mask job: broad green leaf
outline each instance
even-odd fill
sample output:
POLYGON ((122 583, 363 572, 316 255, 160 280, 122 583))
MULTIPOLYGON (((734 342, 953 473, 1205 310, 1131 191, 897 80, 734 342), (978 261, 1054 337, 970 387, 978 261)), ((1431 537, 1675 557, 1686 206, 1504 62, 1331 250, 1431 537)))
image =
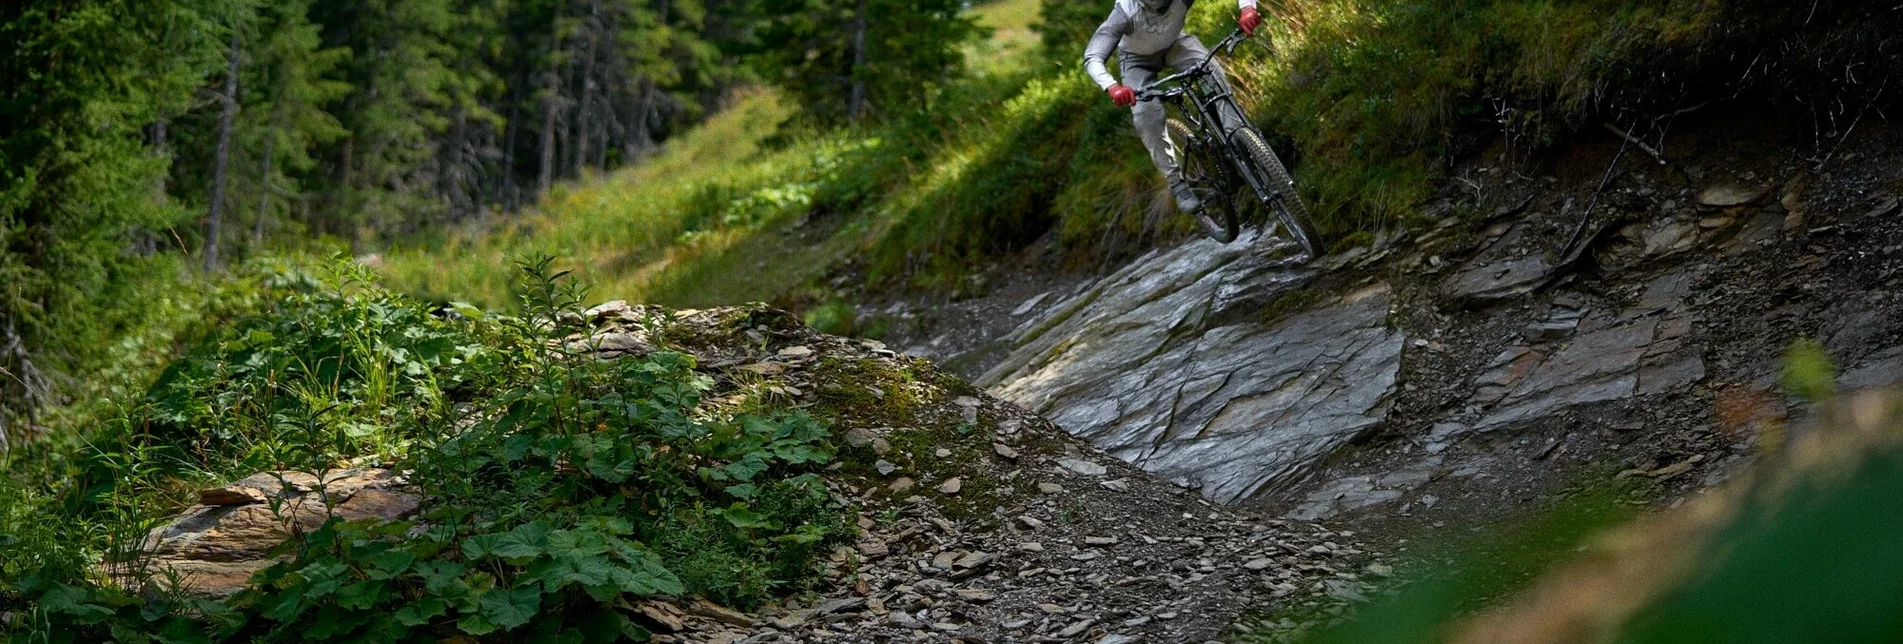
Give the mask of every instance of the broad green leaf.
POLYGON ((598 555, 610 551, 610 545, 602 534, 591 530, 558 530, 547 534, 547 554, 553 557, 564 557, 598 555))
POLYGON ((91 603, 91 596, 83 589, 64 584, 59 584, 41 596, 40 603, 42 609, 54 614, 63 614, 73 616, 80 624, 93 624, 112 616, 113 610, 91 603))
POLYGON ((489 550, 490 554, 507 559, 526 559, 535 557, 544 553, 548 546, 548 536, 551 528, 544 522, 536 521, 519 526, 502 536, 489 550))
POLYGON ((487 635, 497 630, 497 625, 481 613, 469 613, 462 616, 457 622, 458 628, 465 633, 479 637, 487 635))
POLYGON ((752 500, 758 497, 759 493, 759 489, 753 483, 743 483, 729 486, 724 489, 727 493, 737 498, 745 500, 752 500))
POLYGON ((731 463, 721 469, 733 479, 743 482, 751 481, 754 477, 767 469, 768 464, 758 452, 750 452, 742 458, 731 463))
POLYGON ((408 550, 398 549, 386 551, 364 558, 370 569, 369 576, 373 579, 390 579, 406 571, 415 563, 417 556, 408 550))
POLYGON ((424 597, 397 610, 394 615, 403 625, 413 627, 425 625, 431 620, 446 613, 447 604, 444 600, 434 597, 424 597))
POLYGON ((259 602, 265 617, 274 621, 287 622, 294 620, 304 612, 309 606, 304 600, 304 588, 298 587, 284 590, 275 595, 268 596, 259 602))
POLYGON ((303 596, 313 599, 324 597, 336 591, 344 583, 342 578, 348 571, 348 567, 340 561, 328 560, 309 565, 297 572, 306 581, 303 596))
POLYGON ((534 587, 524 587, 504 590, 498 589, 484 594, 481 600, 482 615, 496 625, 506 629, 512 629, 528 623, 539 609, 542 593, 541 589, 534 587))
POLYGON ((360 610, 368 610, 388 599, 391 595, 386 582, 378 580, 367 580, 343 586, 336 594, 337 605, 344 608, 360 610))
POLYGON ((745 529, 777 527, 777 523, 764 517, 760 516, 744 503, 736 503, 719 512, 731 524, 735 527, 745 529))
POLYGON ((503 537, 503 534, 484 534, 469 537, 464 540, 461 546, 461 551, 466 560, 475 561, 492 554, 503 537))

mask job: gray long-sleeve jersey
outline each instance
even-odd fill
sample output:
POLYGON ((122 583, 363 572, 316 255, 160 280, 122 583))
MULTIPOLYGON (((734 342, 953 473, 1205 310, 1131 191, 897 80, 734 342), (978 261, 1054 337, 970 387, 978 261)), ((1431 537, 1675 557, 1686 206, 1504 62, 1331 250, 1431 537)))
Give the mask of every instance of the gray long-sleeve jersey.
MULTIPOLYGON (((1163 51, 1174 45, 1181 36, 1186 15, 1194 0, 1173 0, 1162 13, 1148 12, 1142 8, 1142 0, 1117 0, 1110 15, 1095 32, 1088 44, 1084 59, 1085 70, 1102 89, 1107 89, 1118 82, 1104 64, 1115 47, 1132 54, 1149 55, 1163 51)), ((1239 9, 1257 7, 1257 0, 1238 0, 1239 9)))

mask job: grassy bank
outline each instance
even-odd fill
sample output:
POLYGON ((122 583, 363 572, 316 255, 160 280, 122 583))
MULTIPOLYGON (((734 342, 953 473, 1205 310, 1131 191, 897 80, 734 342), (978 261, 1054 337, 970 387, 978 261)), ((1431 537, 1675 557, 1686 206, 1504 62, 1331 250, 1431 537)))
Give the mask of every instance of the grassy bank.
MULTIPOLYGON (((691 306, 751 299, 798 305, 830 297, 817 278, 849 265, 883 284, 949 288, 990 260, 1044 241, 1078 265, 1106 261, 1188 233, 1191 227, 1172 213, 1122 111, 1110 105, 1077 69, 1074 52, 1037 47, 1025 36, 1035 27, 1058 43, 1081 40, 1095 21, 1059 20, 1069 0, 1046 0, 1038 23, 1024 0, 1010 0, 977 9, 996 37, 980 47, 973 74, 945 89, 924 113, 893 115, 876 125, 825 133, 779 126, 795 110, 762 90, 738 95, 731 108, 642 167, 563 189, 521 220, 453 233, 387 252, 384 273, 400 288, 440 298, 497 302, 509 255, 529 250, 554 253, 612 293, 639 300, 691 306)), ((1403 226, 1451 163, 1487 144, 1499 145, 1507 159, 1523 161, 1588 124, 1639 122, 1740 86, 1725 79, 1757 53, 1806 34, 1834 34, 1855 22, 1856 10, 1828 6, 1808 23, 1783 21, 1789 9, 1751 1, 1630 0, 1560 3, 1526 0, 1403 2, 1396 0, 1294 0, 1274 9, 1268 38, 1249 41, 1228 63, 1246 107, 1296 166, 1301 191, 1331 238, 1353 240, 1359 233, 1403 226)), ((1190 28, 1210 40, 1231 29, 1232 7, 1204 2, 1190 28)))

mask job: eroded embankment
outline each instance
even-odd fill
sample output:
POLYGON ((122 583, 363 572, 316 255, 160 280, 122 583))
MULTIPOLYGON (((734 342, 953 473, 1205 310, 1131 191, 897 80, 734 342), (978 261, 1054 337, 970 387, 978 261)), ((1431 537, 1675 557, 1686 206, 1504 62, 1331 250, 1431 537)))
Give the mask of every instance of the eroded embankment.
POLYGON ((1611 135, 1596 135, 1537 161, 1513 161, 1499 150, 1462 167, 1444 195, 1423 206, 1419 225, 1303 267, 1279 259, 1288 253, 1272 240, 1248 238, 1226 247, 1200 239, 1150 254, 1107 276, 1046 297, 1004 341, 1010 349, 979 381, 1124 459, 1223 501, 1260 506, 1296 519, 1327 518, 1406 533, 1538 508, 1567 486, 1613 476, 1646 483, 1638 501, 1669 498, 1722 480, 1753 459, 1763 440, 1779 441, 1791 407, 1779 385, 1782 352, 1796 338, 1818 338, 1843 366, 1843 387, 1889 386, 1903 377, 1903 323, 1895 313, 1903 264, 1895 131, 1868 125, 1827 159, 1807 155, 1809 133, 1743 108, 1702 114, 1694 125, 1681 125, 1658 156, 1611 135))

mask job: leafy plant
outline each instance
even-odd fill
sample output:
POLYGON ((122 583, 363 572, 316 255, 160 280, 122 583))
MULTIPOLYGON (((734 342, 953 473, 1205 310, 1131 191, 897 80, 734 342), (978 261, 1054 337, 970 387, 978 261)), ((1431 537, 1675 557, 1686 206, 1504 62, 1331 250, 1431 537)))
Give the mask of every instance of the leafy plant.
POLYGON ((544 258, 523 263, 520 317, 485 314, 463 305, 448 315, 374 287, 356 267, 270 274, 272 305, 208 338, 167 371, 143 405, 105 436, 85 458, 103 492, 62 519, 60 530, 96 525, 100 539, 56 547, 55 530, 12 532, 28 511, 54 507, 28 487, 0 484, 0 501, 10 501, 0 553, 34 552, 34 559, 8 560, 0 605, 20 631, 49 638, 292 640, 364 639, 386 641, 471 635, 587 642, 646 637, 629 615, 630 600, 698 595, 746 608, 807 587, 822 572, 820 556, 852 533, 843 507, 831 498, 817 472, 835 456, 826 426, 804 413, 726 410, 703 403, 713 380, 695 371, 694 357, 663 348, 641 357, 598 359, 580 324, 582 293, 544 258), (156 497, 143 491, 184 473, 222 479, 260 466, 316 472, 366 457, 395 463, 428 501, 414 521, 333 520, 280 548, 286 560, 259 573, 243 593, 219 602, 166 594, 150 600, 105 583, 86 571, 112 527, 137 520, 111 514, 144 507, 156 497))

